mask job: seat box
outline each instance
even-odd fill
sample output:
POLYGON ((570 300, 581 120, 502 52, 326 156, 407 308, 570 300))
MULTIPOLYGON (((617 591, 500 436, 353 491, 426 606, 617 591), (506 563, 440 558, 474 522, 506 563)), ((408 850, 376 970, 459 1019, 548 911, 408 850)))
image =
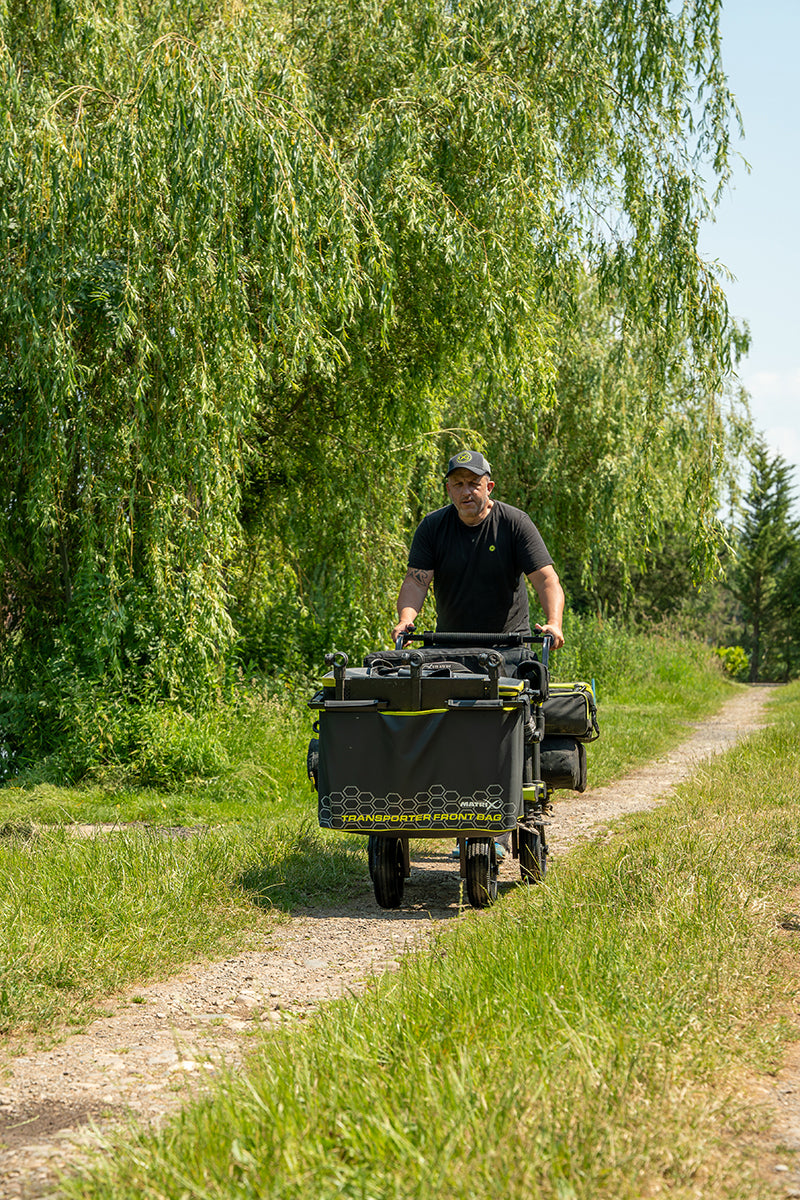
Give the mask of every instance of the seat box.
MULTIPOLYGON (((415 680, 407 668, 391 674, 377 674, 366 668, 355 668, 346 670, 340 699, 351 701, 374 701, 390 709, 400 711, 430 710, 446 707, 450 701, 486 700, 490 695, 490 679, 484 674, 458 673, 446 676, 423 670, 415 680)), ((311 703, 314 708, 337 697, 335 682, 332 674, 323 679, 323 690, 311 703)), ((510 698, 520 695, 524 684, 520 681, 502 677, 499 681, 499 696, 510 698)))

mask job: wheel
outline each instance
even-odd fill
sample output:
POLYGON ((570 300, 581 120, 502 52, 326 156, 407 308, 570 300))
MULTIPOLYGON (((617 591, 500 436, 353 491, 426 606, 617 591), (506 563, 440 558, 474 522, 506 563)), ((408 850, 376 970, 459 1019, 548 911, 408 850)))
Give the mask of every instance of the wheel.
POLYGON ((546 850, 543 838, 539 831, 519 826, 517 832, 519 861, 521 877, 523 881, 531 883, 541 882, 545 876, 546 868, 546 850))
POLYGON ((307 770, 308 778, 314 787, 318 792, 319 756, 319 738, 312 738, 309 744, 307 755, 307 770))
POLYGON ((370 835, 368 842, 368 862, 376 900, 382 908, 389 909, 398 908, 403 898, 405 869, 405 859, 402 839, 388 836, 370 835))
POLYGON ((497 896, 498 867, 494 841, 482 839, 468 839, 466 850, 466 875, 467 893, 470 904, 476 908, 482 908, 492 904, 497 896))

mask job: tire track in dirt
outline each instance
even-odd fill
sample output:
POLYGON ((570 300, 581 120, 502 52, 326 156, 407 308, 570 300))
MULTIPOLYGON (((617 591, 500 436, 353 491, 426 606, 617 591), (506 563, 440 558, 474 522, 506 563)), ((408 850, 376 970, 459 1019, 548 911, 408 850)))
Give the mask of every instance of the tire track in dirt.
MULTIPOLYGON (((18 1200, 54 1195, 54 1172, 79 1159, 83 1151, 97 1145, 99 1134, 127 1118, 156 1123, 201 1089, 222 1063, 235 1064, 252 1037, 284 1022, 302 1019, 325 1000, 359 988, 374 973, 396 968, 400 954, 424 942, 444 921, 457 919, 461 911, 457 865, 450 857, 450 842, 430 842, 431 851, 414 859, 402 910, 387 912, 377 909, 371 890, 336 908, 301 912, 274 927, 265 947, 217 962, 192 965, 173 978, 136 988, 109 1001, 114 1010, 46 1050, 7 1046, 0 1055, 0 1198, 18 1200)), ((723 751, 763 725, 769 687, 751 687, 728 701, 716 715, 692 725, 692 735, 667 755, 610 786, 563 798, 558 793, 548 838, 552 852, 559 855, 580 840, 597 836, 616 816, 661 804, 704 758, 723 751)), ((517 877, 516 863, 508 859, 501 868, 500 889, 512 887, 517 877)))

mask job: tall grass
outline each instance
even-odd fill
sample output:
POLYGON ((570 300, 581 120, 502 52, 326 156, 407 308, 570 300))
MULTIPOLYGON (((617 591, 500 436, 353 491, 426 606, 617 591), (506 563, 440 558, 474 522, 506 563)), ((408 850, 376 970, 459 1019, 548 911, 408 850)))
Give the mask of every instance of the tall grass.
POLYGON ((499 905, 442 933, 433 951, 409 956, 396 975, 379 980, 366 995, 330 1005, 306 1028, 265 1038, 245 1071, 224 1080, 211 1098, 191 1106, 161 1131, 118 1142, 93 1172, 67 1185, 67 1195, 122 1200, 129 1197, 327 1198, 523 1198, 640 1200, 649 1195, 736 1197, 763 1194, 741 1133, 752 1133, 759 1119, 737 1096, 742 1071, 774 1067, 786 1032, 781 1017, 796 980, 782 958, 796 936, 780 926, 800 877, 800 831, 796 815, 800 769, 800 684, 779 699, 779 724, 704 768, 667 807, 629 819, 610 844, 588 846, 557 863, 544 886, 513 890, 499 905))
POLYGON ((303 700, 312 692, 309 685, 303 695, 288 689, 281 699, 260 686, 246 686, 228 703, 199 716, 164 705, 138 708, 118 720, 105 734, 118 749, 118 756, 95 769, 80 786, 61 786, 46 777, 47 771, 30 770, 0 790, 0 821, 89 822, 145 821, 163 824, 219 823, 257 820, 275 812, 302 820, 313 811, 312 794, 305 767, 311 721, 303 700))
POLYGON ((567 613, 565 620, 565 646, 551 656, 551 675, 556 680, 576 679, 594 682, 598 700, 602 703, 647 703, 652 699, 662 702, 672 699, 696 704, 698 692, 716 698, 719 694, 718 681, 726 682, 719 661, 703 641, 673 634, 667 627, 655 627, 651 630, 631 630, 614 621, 567 613))
POLYGON ((365 886, 366 868, 354 838, 322 841, 322 835, 307 823, 277 822, 215 830, 179 838, 145 828, 118 831, 76 839, 66 826, 25 835, 11 832, 0 840, 0 1033, 86 1019, 98 997, 118 990, 133 981, 168 973, 177 964, 207 955, 219 955, 265 936, 275 915, 297 904, 329 900, 365 886))
POLYGON ((701 640, 677 637, 668 630, 630 631, 611 621, 568 614, 565 623, 566 646, 552 656, 552 677, 558 680, 582 680, 594 683, 598 703, 601 739, 588 748, 589 780, 591 786, 603 785, 660 755, 691 733, 693 723, 717 709, 722 701, 740 690, 723 674, 719 661, 701 640))
MULTIPOLYGON (((314 816, 314 798, 305 773, 306 750, 313 720, 304 703, 314 687, 310 684, 283 688, 283 696, 256 684, 245 686, 217 710, 199 716, 162 706, 97 717, 97 738, 105 737, 118 750, 80 786, 60 786, 52 782, 45 767, 29 771, 0 790, 0 825, 31 822, 146 822, 164 824, 218 824, 257 820, 278 815, 300 821, 314 816)), ((594 681, 599 702, 602 740, 590 748, 590 783, 602 783, 659 754, 687 734, 692 721, 714 710, 736 687, 723 674, 719 661, 703 643, 659 633, 630 632, 612 622, 567 615, 567 645, 551 658, 553 679, 594 681)))

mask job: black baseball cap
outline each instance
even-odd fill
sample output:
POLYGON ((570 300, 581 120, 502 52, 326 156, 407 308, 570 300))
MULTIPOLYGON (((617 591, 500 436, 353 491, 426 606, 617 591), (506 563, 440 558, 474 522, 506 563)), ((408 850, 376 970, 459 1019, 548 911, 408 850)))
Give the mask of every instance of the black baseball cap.
POLYGON ((466 469, 480 476, 484 475, 491 476, 491 466, 482 453, 472 450, 463 450, 449 460, 446 476, 461 468, 466 469))

